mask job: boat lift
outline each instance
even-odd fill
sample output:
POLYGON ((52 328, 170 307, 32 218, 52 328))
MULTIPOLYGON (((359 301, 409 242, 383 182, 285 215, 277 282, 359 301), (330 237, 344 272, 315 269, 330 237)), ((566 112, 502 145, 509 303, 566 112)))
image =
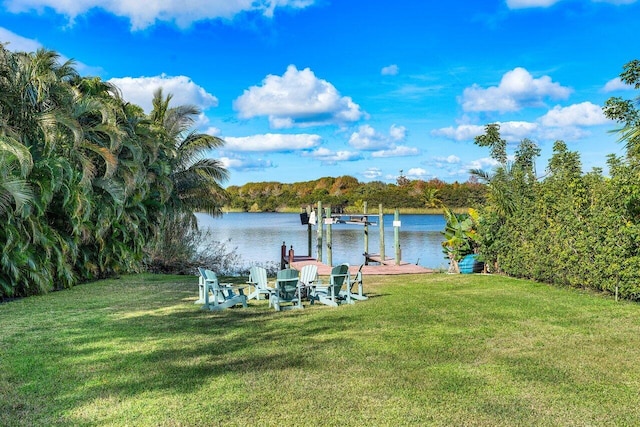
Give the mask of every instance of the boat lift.
POLYGON ((336 224, 355 224, 363 226, 364 234, 364 264, 368 265, 371 262, 387 265, 401 265, 401 250, 399 240, 399 231, 401 224, 399 217, 399 210, 395 209, 393 225, 394 229, 394 237, 395 259, 385 256, 384 227, 383 205, 379 204, 379 214, 368 214, 367 202, 364 202, 363 214, 352 214, 332 213, 330 207, 323 208, 322 201, 318 201, 316 210, 308 206, 300 215, 302 225, 308 225, 308 257, 296 257, 292 247, 287 253, 284 241, 282 248, 282 265, 305 259, 312 259, 312 247, 313 225, 317 225, 316 236, 317 261, 323 263, 323 241, 325 235, 324 228, 326 228, 327 265, 333 265, 332 254, 332 226, 336 224), (369 254, 369 227, 379 225, 380 238, 379 254, 369 254), (378 223, 374 222, 377 216, 378 223))

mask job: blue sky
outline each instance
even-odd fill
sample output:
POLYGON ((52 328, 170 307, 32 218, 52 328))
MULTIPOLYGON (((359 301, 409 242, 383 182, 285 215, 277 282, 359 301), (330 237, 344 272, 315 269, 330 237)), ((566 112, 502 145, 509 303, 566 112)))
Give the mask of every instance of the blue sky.
POLYGON ((473 139, 487 123, 500 122, 502 134, 510 143, 510 151, 523 137, 536 141, 543 151, 536 168, 545 170, 554 140, 563 139, 571 150, 579 150, 585 171, 604 166, 608 153, 623 154, 623 148, 611 130, 617 126, 602 116, 601 107, 609 97, 635 98, 635 92, 617 79, 625 63, 638 57, 640 4, 634 0, 463 0, 452 2, 404 0, 391 1, 373 0, 99 0, 1 0, 0 38, 12 50, 33 51, 42 46, 59 52, 64 59, 74 59, 81 74, 96 75, 119 86, 125 98, 148 110, 153 90, 161 85, 177 104, 196 104, 204 111, 197 124, 200 130, 225 139, 225 148, 210 154, 224 162, 232 173, 228 186, 261 181, 299 182, 327 176, 351 175, 362 181, 394 182, 401 169, 408 178, 467 181, 469 168, 492 168, 487 150, 474 146, 473 139))

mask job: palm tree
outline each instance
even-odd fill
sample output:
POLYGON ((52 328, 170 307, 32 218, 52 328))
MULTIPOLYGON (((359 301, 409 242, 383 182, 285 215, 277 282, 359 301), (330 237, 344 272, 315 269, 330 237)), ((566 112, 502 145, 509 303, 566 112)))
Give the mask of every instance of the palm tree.
MULTIPOLYGON (((149 257, 152 263, 161 263, 170 266, 172 260, 169 254, 175 253, 175 246, 181 243, 176 241, 175 235, 183 236, 182 241, 197 231, 197 223, 194 212, 203 211, 212 214, 220 214, 223 205, 228 198, 220 184, 228 179, 228 172, 220 161, 206 157, 211 151, 222 146, 225 141, 213 136, 196 132, 191 129, 200 111, 197 107, 188 105, 170 108, 171 95, 163 96, 162 89, 158 89, 154 94, 152 111, 149 116, 151 133, 160 144, 155 173, 158 180, 158 185, 167 188, 167 180, 170 185, 170 191, 163 205, 165 215, 162 221, 160 231, 148 248, 149 257), (169 171, 168 175, 162 174, 165 170, 169 171)), ((178 260, 183 263, 189 260, 178 260)), ((188 242, 182 242, 186 246, 188 242)))
POLYGON ((438 194, 439 190, 437 188, 429 187, 424 189, 422 196, 425 203, 426 207, 431 208, 436 208, 442 204, 442 201, 438 198, 438 194))
POLYGON ((222 139, 207 134, 197 133, 191 129, 195 122, 195 118, 201 113, 199 108, 189 105, 169 108, 169 103, 172 97, 170 94, 163 98, 162 89, 158 89, 154 94, 152 111, 150 117, 153 126, 159 130, 165 141, 165 151, 171 171, 170 177, 173 188, 169 202, 169 209, 175 212, 190 213, 197 211, 203 211, 213 214, 219 214, 227 196, 220 184, 228 179, 228 172, 219 160, 206 157, 210 151, 221 147, 225 143, 222 139))

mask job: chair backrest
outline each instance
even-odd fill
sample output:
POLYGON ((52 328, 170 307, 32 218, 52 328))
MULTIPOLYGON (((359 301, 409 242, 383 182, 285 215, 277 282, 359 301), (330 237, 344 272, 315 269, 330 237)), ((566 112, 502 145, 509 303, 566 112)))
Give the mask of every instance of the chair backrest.
POLYGON ((217 287, 218 283, 218 279, 216 273, 210 270, 206 269, 204 269, 204 276, 206 281, 209 282, 213 282, 217 287))
POLYGON ((300 272, 300 280, 305 286, 309 286, 313 282, 317 281, 317 275, 318 267, 312 264, 308 264, 303 267, 300 272))
POLYGON ((259 289, 267 289, 268 285, 267 276, 267 272, 264 267, 256 266, 252 266, 250 269, 249 282, 254 284, 259 289))
POLYGON ((297 286, 299 278, 299 272, 294 269, 286 269, 278 271, 276 279, 276 283, 278 295, 280 299, 287 300, 291 300, 295 299, 296 295, 297 286))
POLYGON ((334 288, 335 295, 337 295, 342 287, 345 281, 349 276, 349 264, 344 263, 332 268, 330 278, 330 284, 329 286, 334 288))

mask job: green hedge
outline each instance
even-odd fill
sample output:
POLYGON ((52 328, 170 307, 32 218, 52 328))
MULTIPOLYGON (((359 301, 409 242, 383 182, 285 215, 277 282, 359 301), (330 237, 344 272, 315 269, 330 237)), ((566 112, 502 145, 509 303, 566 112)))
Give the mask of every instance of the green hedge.
POLYGON ((613 156, 609 158, 610 177, 606 177, 598 170, 582 175, 578 153, 568 151, 565 143, 557 142, 548 169, 548 178, 529 185, 529 191, 515 203, 515 209, 507 215, 498 215, 490 204, 484 210, 480 227, 482 255, 495 269, 516 277, 527 278, 558 285, 586 288, 613 293, 618 285, 620 297, 635 300, 640 299, 640 184, 640 164, 632 158, 621 159, 613 156))

